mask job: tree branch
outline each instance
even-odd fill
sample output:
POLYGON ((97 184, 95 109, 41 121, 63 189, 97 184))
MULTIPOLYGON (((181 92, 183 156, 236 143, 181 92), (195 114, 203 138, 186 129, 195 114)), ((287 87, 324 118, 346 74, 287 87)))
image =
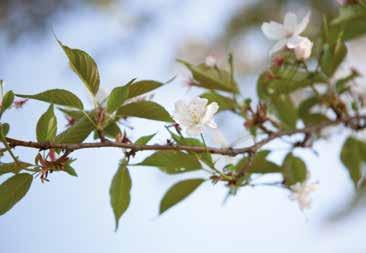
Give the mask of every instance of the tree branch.
POLYGON ((297 129, 285 131, 279 131, 271 134, 267 137, 257 142, 250 146, 241 148, 226 148, 206 147, 198 146, 176 145, 161 145, 157 144, 153 145, 140 145, 128 143, 112 142, 113 141, 103 142, 72 144, 41 143, 37 142, 20 140, 7 137, 5 138, 10 147, 26 147, 44 150, 53 149, 61 149, 69 151, 92 148, 101 148, 105 147, 122 148, 136 151, 153 150, 167 150, 186 151, 198 153, 204 153, 208 152, 212 154, 216 154, 228 156, 235 156, 241 154, 249 153, 252 154, 270 142, 278 138, 299 134, 307 134, 315 132, 327 127, 334 126, 342 124, 354 130, 358 130, 366 128, 366 115, 357 115, 354 116, 323 122, 322 123, 297 129))

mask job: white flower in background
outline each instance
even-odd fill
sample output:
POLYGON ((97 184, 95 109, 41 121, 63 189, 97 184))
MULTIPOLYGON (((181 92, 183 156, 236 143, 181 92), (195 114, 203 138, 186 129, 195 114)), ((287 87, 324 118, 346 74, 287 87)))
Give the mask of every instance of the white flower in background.
POLYGON ((216 102, 214 102, 208 105, 208 100, 200 97, 195 97, 188 103, 182 100, 177 101, 175 104, 175 108, 174 119, 181 125, 186 128, 187 134, 192 135, 197 135, 201 133, 205 127, 217 128, 217 124, 213 121, 213 117, 218 110, 219 106, 216 102))
POLYGON ((215 67, 217 64, 217 60, 214 56, 210 55, 206 57, 205 61, 205 65, 208 67, 215 67))
POLYGON ((310 208, 311 206, 311 201, 310 194, 318 189, 318 183, 312 183, 308 184, 307 181, 301 183, 299 182, 291 186, 290 187, 290 188, 292 192, 290 196, 290 199, 298 202, 299 208, 303 211, 310 208))
POLYGON ((307 38, 298 36, 288 42, 287 47, 294 50, 297 60, 304 60, 308 59, 311 55, 312 50, 313 46, 313 42, 307 38))
POLYGON ((305 38, 300 36, 300 35, 306 28, 309 22, 310 18, 310 12, 308 12, 304 18, 299 22, 297 17, 294 13, 289 12, 285 16, 283 24, 272 21, 268 23, 264 22, 261 28, 263 32, 268 39, 277 41, 277 42, 270 51, 270 55, 282 49, 286 46, 290 45, 294 45, 294 41, 299 41, 299 38, 305 38))

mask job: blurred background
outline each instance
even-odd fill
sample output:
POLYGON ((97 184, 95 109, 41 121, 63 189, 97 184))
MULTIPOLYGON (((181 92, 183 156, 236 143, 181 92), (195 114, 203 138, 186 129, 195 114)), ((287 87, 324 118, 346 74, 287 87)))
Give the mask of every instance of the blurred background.
MULTIPOLYGON (((27 196, 8 213, 0 218, 0 252, 8 253, 73 252, 265 252, 365 252, 366 215, 362 207, 348 210, 354 196, 354 190, 347 172, 339 161, 339 152, 346 133, 336 129, 332 138, 314 145, 319 157, 312 152, 300 150, 296 153, 305 159, 312 173, 312 181, 320 182, 320 189, 313 196, 313 208, 305 213, 300 212, 297 204, 288 199, 289 191, 271 187, 243 188, 236 197, 224 202, 227 191, 224 186, 206 183, 188 199, 158 218, 159 202, 165 191, 175 182, 192 175, 168 176, 153 168, 135 167, 130 170, 133 180, 131 205, 121 220, 118 232, 114 233, 114 218, 109 202, 109 186, 122 152, 114 149, 79 151, 73 155, 78 158, 74 165, 79 177, 75 178, 61 173, 52 174, 49 183, 42 184, 36 180, 27 196)), ((333 17, 337 12, 336 0, 291 0, 224 0, 1 0, 0 8, 0 78, 5 80, 5 87, 18 93, 31 94, 52 88, 66 88, 79 95, 88 103, 88 94, 75 74, 69 69, 65 55, 56 43, 53 32, 68 46, 85 50, 92 55, 98 64, 102 87, 107 91, 134 78, 165 81, 176 75, 175 81, 156 92, 154 98, 172 113, 175 100, 200 94, 198 90, 187 86, 188 73, 176 63, 176 57, 195 62, 203 62, 207 55, 214 55, 223 65, 229 52, 234 52, 238 78, 243 94, 254 97, 257 74, 268 66, 268 50, 272 44, 260 32, 260 23, 270 20, 281 21, 285 13, 291 10, 301 16, 312 9, 311 24, 307 31, 309 37, 319 32, 322 13, 333 17)), ((24 108, 7 113, 4 120, 12 125, 10 135, 23 139, 34 139, 37 119, 46 110, 47 104, 29 100, 24 108)), ((227 112, 217 115, 217 123, 230 143, 247 138, 241 120, 227 112)), ((159 131, 153 142, 164 142, 166 137, 162 123, 132 119, 127 123, 135 127, 133 131, 127 129, 132 139, 159 131)), ((354 66, 362 73, 366 73, 366 38, 358 38, 348 43, 350 51, 345 68, 354 66)), ((286 147, 274 144, 273 161, 280 161, 287 152, 286 147)), ((34 152, 17 148, 17 155, 33 160, 34 152)), ((59 129, 66 125, 64 118, 59 114, 59 129)), ((136 161, 144 156, 139 155, 136 161)))

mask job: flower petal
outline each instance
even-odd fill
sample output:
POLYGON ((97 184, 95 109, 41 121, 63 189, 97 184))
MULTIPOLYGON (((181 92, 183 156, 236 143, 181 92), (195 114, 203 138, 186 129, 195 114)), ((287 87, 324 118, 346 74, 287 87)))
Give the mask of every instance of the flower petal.
POLYGON ((269 54, 271 55, 278 51, 282 50, 286 45, 287 41, 288 40, 285 39, 278 41, 270 50, 269 54))
POLYGON ((204 98, 196 97, 189 102, 188 109, 191 115, 191 117, 196 117, 200 118, 204 117, 204 115, 206 111, 206 106, 208 102, 208 100, 204 98))
POLYGON ((292 36, 292 37, 288 39, 286 45, 289 49, 293 49, 299 46, 303 41, 307 39, 307 38, 300 36, 292 36))
POLYGON ((296 29, 298 24, 297 23, 297 18, 296 14, 290 12, 286 14, 284 20, 284 26, 286 31, 291 34, 294 34, 295 30, 296 29))
POLYGON ((187 107, 186 103, 182 100, 178 100, 175 104, 175 112, 177 113, 181 113, 185 111, 187 107))
POLYGON ((187 105, 183 100, 180 100, 175 103, 175 111, 173 117, 175 121, 184 126, 187 126, 192 124, 192 118, 187 105))
POLYGON ((309 11, 302 20, 299 24, 298 23, 294 31, 294 35, 298 35, 302 33, 303 31, 304 33, 304 31, 308 25, 310 20, 311 12, 309 11))
POLYGON ((213 102, 206 107, 206 111, 201 120, 201 123, 204 124, 208 124, 212 121, 214 114, 218 111, 219 107, 217 103, 215 102, 213 102))
POLYGON ((215 122, 212 120, 208 122, 207 125, 209 127, 215 129, 218 127, 216 123, 217 122, 215 122))
POLYGON ((191 136, 196 136, 202 133, 202 127, 198 125, 194 125, 186 128, 186 133, 191 136))
POLYGON ((283 25, 272 21, 269 23, 266 22, 262 24, 261 29, 264 34, 268 39, 273 40, 280 40, 286 37, 286 32, 283 25))

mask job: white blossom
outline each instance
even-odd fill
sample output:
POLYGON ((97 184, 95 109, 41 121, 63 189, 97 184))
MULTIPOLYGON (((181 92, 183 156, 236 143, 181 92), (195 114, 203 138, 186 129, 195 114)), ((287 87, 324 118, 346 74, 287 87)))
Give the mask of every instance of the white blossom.
POLYGON ((318 189, 318 183, 312 183, 308 184, 307 181, 301 183, 299 182, 291 186, 290 187, 291 191, 290 199, 298 202, 299 208, 303 211, 310 208, 311 206, 311 201, 310 194, 318 189))
POLYGON ((294 13, 288 12, 285 16, 283 24, 278 23, 273 21, 263 23, 261 28, 263 32, 268 39, 277 41, 276 43, 270 51, 270 55, 282 49, 286 46, 293 45, 295 41, 299 41, 299 39, 304 38, 299 35, 306 29, 310 19, 310 12, 308 12, 304 18, 298 23, 298 17, 294 13))
POLYGON ((205 65, 208 67, 215 67, 217 64, 217 60, 214 56, 210 55, 206 57, 205 61, 205 65))
POLYGON ((287 47, 294 50, 297 60, 304 60, 308 59, 311 55, 313 44, 313 42, 307 38, 298 36, 296 37, 295 37, 289 41, 287 47))
POLYGON ((182 100, 177 101, 175 104, 175 108, 174 119, 181 125, 186 129, 187 134, 192 135, 197 135, 201 133, 205 127, 217 128, 217 126, 213 119, 213 117, 218 110, 219 106, 216 102, 214 102, 208 105, 208 100, 200 97, 195 97, 188 103, 182 100))

